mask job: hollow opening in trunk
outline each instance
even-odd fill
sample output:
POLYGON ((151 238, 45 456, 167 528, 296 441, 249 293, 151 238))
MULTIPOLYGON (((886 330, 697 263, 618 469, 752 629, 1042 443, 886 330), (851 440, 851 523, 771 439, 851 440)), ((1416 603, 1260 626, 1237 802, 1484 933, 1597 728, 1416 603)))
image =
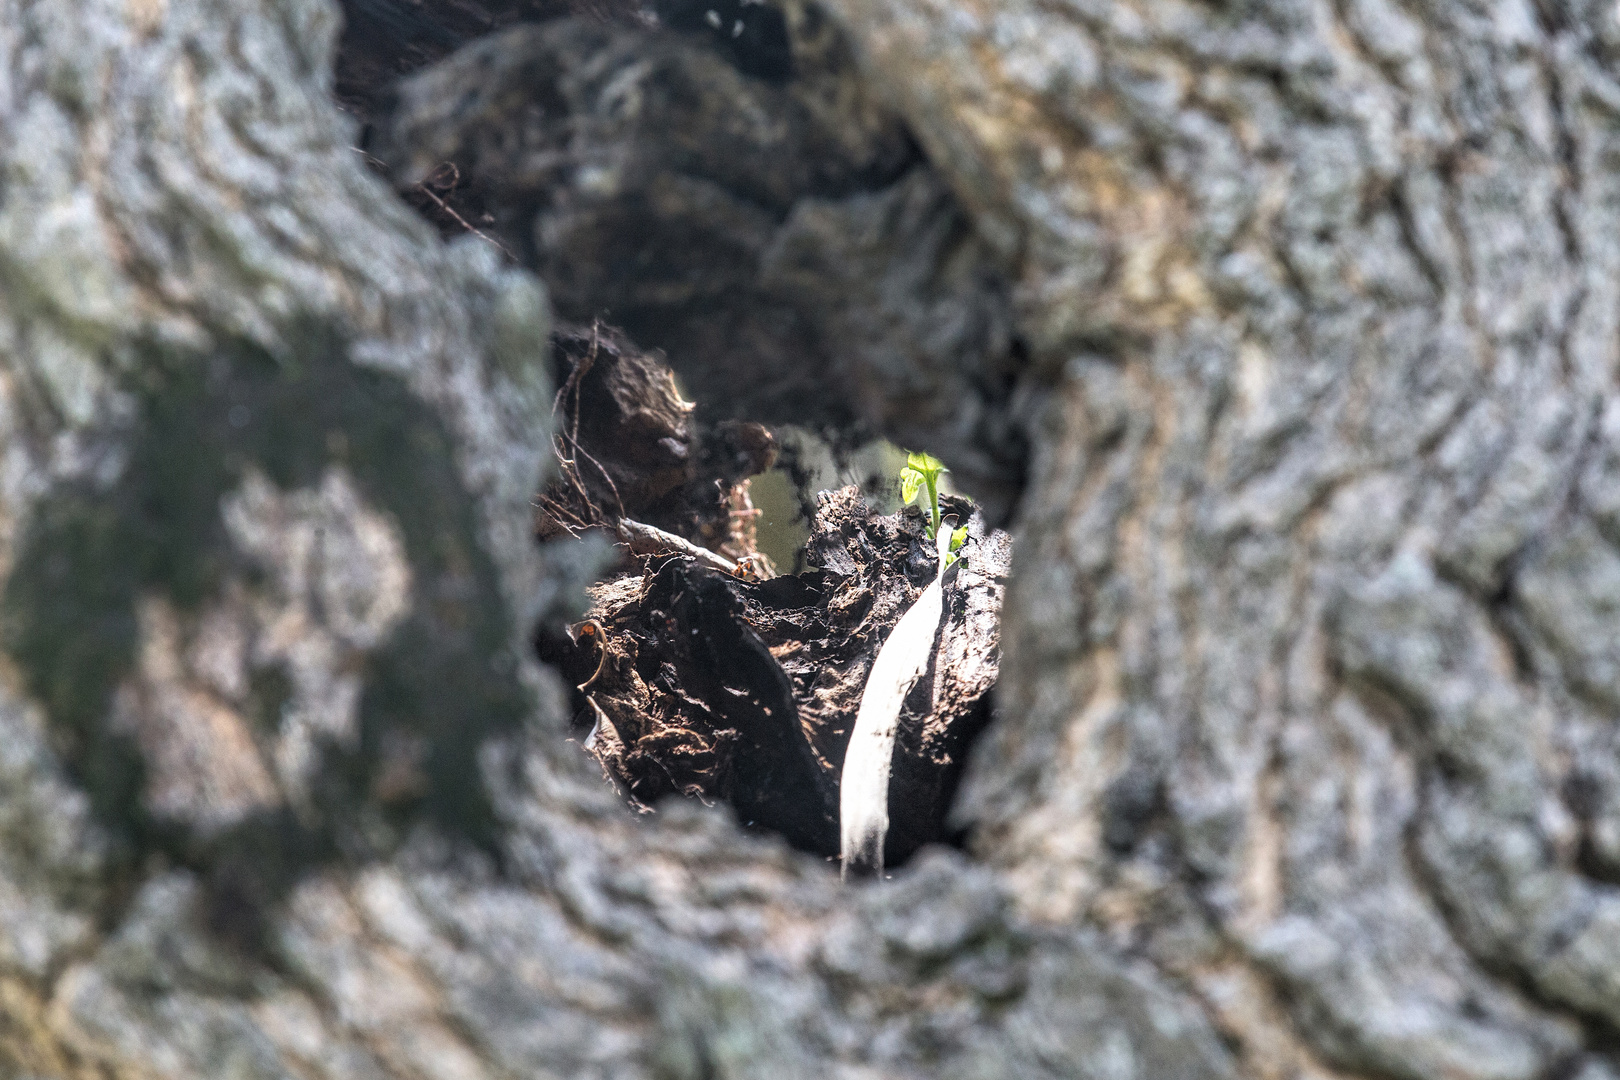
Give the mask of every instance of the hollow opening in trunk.
POLYGON ((955 840, 947 813, 969 747, 989 721, 999 657, 998 619, 1011 541, 996 526, 1017 497, 1023 448, 1005 417, 1018 355, 1004 276, 902 123, 865 86, 837 28, 811 3, 566 0, 347 0, 335 95, 359 121, 367 160, 448 238, 471 236, 541 275, 560 320, 552 342, 558 477, 535 500, 537 541, 571 545, 600 534, 616 545, 583 613, 545 620, 535 631, 536 652, 570 684, 576 740, 638 809, 676 795, 729 804, 744 827, 773 831, 807 852, 838 855, 840 772, 867 678, 891 630, 937 575, 927 514, 898 506, 896 441, 939 449, 984 504, 946 493, 940 507, 967 528, 959 558, 942 580, 943 609, 927 664, 901 706, 892 756, 885 863, 896 866, 923 844, 955 840))

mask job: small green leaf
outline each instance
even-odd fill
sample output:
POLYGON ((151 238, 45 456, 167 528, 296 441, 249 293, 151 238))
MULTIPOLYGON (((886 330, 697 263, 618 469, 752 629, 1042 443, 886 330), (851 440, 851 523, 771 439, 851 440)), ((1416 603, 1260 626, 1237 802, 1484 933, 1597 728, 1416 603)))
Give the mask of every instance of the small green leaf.
POLYGON ((908 453, 907 468, 914 470, 921 474, 926 478, 930 476, 935 478, 948 470, 940 460, 924 452, 912 451, 908 453))
POLYGON ((915 500, 925 482, 925 478, 922 473, 908 466, 902 469, 900 476, 903 502, 908 505, 915 500))
POLYGON ((954 530, 951 537, 950 546, 950 551, 955 552, 961 548, 968 536, 968 529, 965 525, 954 530))

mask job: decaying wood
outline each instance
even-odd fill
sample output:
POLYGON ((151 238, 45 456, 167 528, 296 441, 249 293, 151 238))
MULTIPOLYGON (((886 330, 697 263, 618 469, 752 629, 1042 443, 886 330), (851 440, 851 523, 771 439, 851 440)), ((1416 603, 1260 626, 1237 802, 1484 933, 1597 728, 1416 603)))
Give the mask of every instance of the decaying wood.
MULTIPOLYGON (((801 575, 754 583, 715 573, 682 557, 653 560, 645 571, 596 586, 591 618, 603 628, 608 656, 587 700, 578 699, 581 722, 599 727, 598 708, 608 717, 618 738, 596 744, 596 755, 626 793, 644 807, 674 793, 732 805, 744 824, 775 830, 805 849, 829 857, 840 854, 840 787, 860 699, 877 667, 878 650, 909 610, 931 609, 941 644, 933 679, 912 691, 909 683, 893 702, 879 790, 889 864, 901 862, 924 844, 949 838, 945 816, 968 746, 987 721, 999 657, 999 608, 1010 549, 1005 534, 988 530, 966 502, 951 504, 970 524, 964 562, 943 591, 923 521, 914 515, 873 516, 852 488, 823 497, 810 546, 811 569, 801 575), (887 829, 891 801, 897 828, 887 829)), ((921 669, 928 667, 934 636, 931 629, 921 669)))
POLYGON ((519 27, 477 42, 401 84, 392 113, 378 122, 374 149, 405 193, 452 161, 494 236, 541 272, 562 315, 583 324, 603 315, 643 346, 664 349, 689 391, 721 417, 809 426, 841 441, 882 429, 905 445, 951 445, 958 476, 982 478, 981 497, 1000 521, 1016 494, 1020 441, 1004 421, 1016 360, 1008 282, 946 183, 920 158, 906 128, 854 73, 850 42, 812 4, 667 0, 649 5, 681 34, 584 16, 519 27))
POLYGON ((597 322, 587 327, 566 327, 552 334, 554 374, 558 385, 553 410, 558 476, 537 499, 536 534, 542 541, 604 527, 640 554, 677 550, 731 573, 739 561, 756 558, 748 492, 749 477, 769 469, 777 457, 774 436, 760 423, 731 420, 709 421, 696 405, 682 397, 663 355, 636 347, 622 332, 597 322))

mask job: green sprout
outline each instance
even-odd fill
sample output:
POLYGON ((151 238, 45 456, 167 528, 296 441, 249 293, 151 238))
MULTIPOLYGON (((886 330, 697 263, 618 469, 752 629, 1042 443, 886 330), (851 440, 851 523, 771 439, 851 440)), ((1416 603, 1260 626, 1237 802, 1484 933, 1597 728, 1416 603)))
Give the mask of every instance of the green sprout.
MULTIPOLYGON (((949 471, 942 462, 925 452, 909 451, 906 464, 900 471, 901 492, 904 503, 908 505, 915 501, 921 490, 926 487, 929 499, 929 518, 926 531, 929 540, 934 538, 941 523, 941 513, 938 494, 938 479, 942 473, 949 471)), ((955 553, 965 542, 968 531, 966 525, 953 530, 946 565, 953 563, 957 557, 955 553)))

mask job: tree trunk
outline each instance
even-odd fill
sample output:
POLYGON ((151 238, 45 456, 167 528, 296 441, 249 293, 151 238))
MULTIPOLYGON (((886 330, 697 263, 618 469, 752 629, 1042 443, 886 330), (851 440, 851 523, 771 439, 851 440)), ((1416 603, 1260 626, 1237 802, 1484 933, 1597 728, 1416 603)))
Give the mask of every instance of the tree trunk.
MULTIPOLYGON (((1620 1075, 1620 394, 1620 21, 1594 4, 1268 0, 1250 7, 1081 0, 826 0, 826 10, 783 4, 797 75, 759 66, 697 80, 756 104, 781 157, 736 152, 733 183, 660 187, 637 207, 730 208, 729 307, 692 276, 678 300, 719 314, 675 327, 664 291, 581 255, 610 204, 598 169, 516 231, 560 306, 613 303, 683 364, 723 385, 773 341, 804 387, 743 403, 771 421, 799 406, 931 447, 1013 517, 999 707, 957 801, 969 850, 929 850, 884 882, 840 886, 835 869, 693 802, 633 816, 570 741, 561 683, 528 646, 536 618, 575 607, 593 550, 531 541, 531 504, 549 461, 548 290, 477 235, 447 243, 391 189, 437 153, 455 56, 404 92, 370 159, 331 97, 339 13, 328 0, 0 0, 0 1020, 0 1077, 192 1077, 1392 1077, 1490 1080, 1620 1075), (779 193, 747 167, 842 162, 779 193)), ((541 57, 563 39, 599 57, 713 66, 641 27, 512 38, 541 57)), ((591 122, 661 106, 626 93, 591 122)), ((616 147, 657 142, 627 120, 616 147)), ((660 149, 614 183, 675 160, 660 149)))

